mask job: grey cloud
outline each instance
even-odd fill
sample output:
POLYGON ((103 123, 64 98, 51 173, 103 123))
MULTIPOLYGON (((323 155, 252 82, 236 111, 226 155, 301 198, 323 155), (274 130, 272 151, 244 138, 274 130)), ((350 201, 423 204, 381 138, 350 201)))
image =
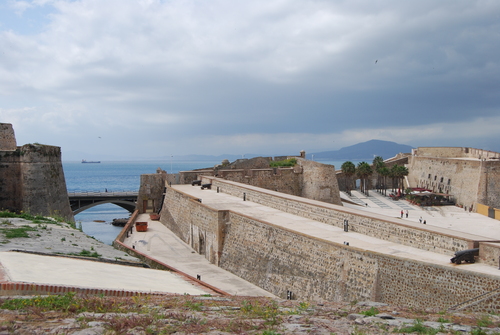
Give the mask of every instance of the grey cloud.
MULTIPOLYGON (((277 136, 295 134, 302 139, 308 134, 318 146, 332 145, 318 142, 326 135, 339 136, 349 131, 367 134, 366 128, 380 129, 385 135, 400 127, 426 128, 436 124, 466 123, 498 115, 499 102, 500 3, 489 1, 426 1, 412 2, 390 1, 363 2, 355 1, 259 1, 244 3, 221 0, 209 2, 189 1, 159 1, 135 2, 86 0, 77 2, 55 1, 39 7, 50 21, 36 34, 24 34, 0 25, 0 44, 7 52, 0 54, 0 86, 4 94, 0 99, 9 110, 28 107, 36 110, 39 123, 63 130, 47 139, 56 145, 62 141, 70 149, 81 149, 76 141, 69 140, 68 133, 99 132, 104 130, 116 137, 126 128, 148 133, 147 142, 169 146, 176 139, 194 138, 208 146, 224 137, 228 138, 227 146, 214 148, 214 154, 239 150, 233 136, 277 136), (81 126, 72 130, 72 123, 81 126)), ((428 137, 438 145, 477 143, 488 145, 497 139, 478 134, 476 138, 459 141, 454 137, 428 137)), ((414 134, 406 143, 418 146, 422 138, 414 134)), ((25 10, 24 15, 35 17, 36 6, 25 10)), ((182 150, 197 153, 195 141, 182 150)), ((133 147, 137 145, 133 139, 121 139, 133 147)), ((285 148, 284 144, 276 144, 275 151, 285 148)), ((113 150, 111 145, 102 150, 113 150)))

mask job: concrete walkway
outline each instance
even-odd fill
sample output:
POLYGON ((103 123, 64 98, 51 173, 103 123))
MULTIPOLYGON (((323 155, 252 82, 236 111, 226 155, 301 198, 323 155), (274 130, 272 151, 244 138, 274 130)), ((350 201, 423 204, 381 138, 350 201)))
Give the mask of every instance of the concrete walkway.
MULTIPOLYGON (((464 209, 454 206, 446 206, 424 207, 409 204, 407 200, 399 200, 395 201, 375 191, 371 190, 368 197, 358 191, 352 191, 353 198, 359 199, 369 206, 359 206, 344 204, 345 206, 363 210, 368 212, 385 215, 395 218, 400 218, 400 211, 408 209, 409 213, 408 218, 404 215, 403 220, 416 223, 420 223, 418 218, 422 217, 422 220, 426 220, 427 225, 439 227, 454 231, 467 233, 487 237, 484 239, 496 239, 500 240, 500 221, 472 212, 465 211, 464 209)), ((349 198, 346 194, 342 192, 341 196, 349 198)))
MULTIPOLYGON (((453 254, 445 255, 419 249, 371 237, 353 232, 344 232, 341 228, 290 214, 268 207, 223 193, 218 193, 214 190, 202 190, 198 187, 194 187, 190 185, 176 185, 172 187, 202 200, 203 204, 221 210, 230 210, 308 235, 341 244, 348 241, 350 246, 362 249, 445 266, 456 267, 449 261, 453 254)), ((455 230, 477 235, 496 225, 496 230, 483 235, 486 239, 490 239, 494 236, 500 236, 500 222, 475 213, 466 213, 456 207, 436 210, 432 209, 423 210, 406 203, 411 214, 408 219, 411 224, 420 225, 418 219, 421 215, 427 219, 429 225, 452 226, 455 230), (484 224, 487 228, 477 228, 484 224)), ((399 218, 401 208, 400 204, 386 208, 376 204, 378 200, 390 205, 386 199, 372 197, 369 206, 363 206, 347 205, 360 209, 399 218)), ((492 275, 500 275, 498 268, 479 263, 461 265, 459 269, 479 272, 492 275)))
POLYGON ((209 293, 208 291, 187 281, 183 277, 171 272, 145 268, 135 267, 53 256, 47 256, 15 252, 0 252, 0 262, 2 266, 4 282, 33 283, 45 285, 49 285, 95 289, 118 290, 149 293, 153 292, 160 293, 166 293, 200 295, 209 293))
POLYGON ((130 247, 135 246, 136 250, 189 275, 193 277, 201 276, 201 280, 232 295, 247 296, 261 296, 276 297, 270 293, 209 262, 205 257, 197 253, 160 222, 150 220, 149 214, 140 214, 136 221, 148 221, 148 230, 145 232, 140 232, 134 231, 123 243, 130 247))

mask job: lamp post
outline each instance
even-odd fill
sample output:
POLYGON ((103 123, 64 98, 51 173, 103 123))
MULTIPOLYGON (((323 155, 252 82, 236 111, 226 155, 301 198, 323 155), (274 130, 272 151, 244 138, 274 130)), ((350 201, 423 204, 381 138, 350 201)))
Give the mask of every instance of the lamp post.
POLYGON ((173 155, 171 155, 171 175, 173 171, 172 168, 172 163, 173 155))

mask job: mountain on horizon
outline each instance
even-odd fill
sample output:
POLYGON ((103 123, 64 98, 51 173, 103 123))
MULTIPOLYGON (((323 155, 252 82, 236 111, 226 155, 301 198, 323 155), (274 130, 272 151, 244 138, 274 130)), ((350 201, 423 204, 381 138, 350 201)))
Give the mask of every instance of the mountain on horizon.
POLYGON ((308 157, 314 155, 314 160, 364 160, 371 162, 375 156, 381 156, 384 160, 395 156, 399 153, 409 153, 413 148, 412 146, 401 144, 394 142, 373 139, 368 141, 360 143, 333 151, 327 151, 307 154, 308 157))
MULTIPOLYGON (((405 153, 410 152, 413 147, 388 141, 376 140, 374 139, 369 141, 342 148, 338 150, 330 151, 316 152, 311 154, 307 152, 307 158, 311 159, 314 154, 314 160, 331 160, 335 161, 344 160, 365 160, 371 162, 374 156, 380 156, 386 159, 393 157, 401 152, 405 153)), ((203 161, 218 161, 222 162, 223 159, 227 159, 232 162, 238 159, 247 158, 274 156, 284 156, 287 154, 277 155, 263 155, 247 153, 243 155, 239 154, 207 155, 202 155, 192 154, 169 156, 149 157, 135 157, 132 160, 144 160, 203 161)), ((63 151, 63 161, 81 161, 81 159, 115 161, 131 160, 130 157, 125 157, 108 155, 104 156, 75 151, 63 151)))

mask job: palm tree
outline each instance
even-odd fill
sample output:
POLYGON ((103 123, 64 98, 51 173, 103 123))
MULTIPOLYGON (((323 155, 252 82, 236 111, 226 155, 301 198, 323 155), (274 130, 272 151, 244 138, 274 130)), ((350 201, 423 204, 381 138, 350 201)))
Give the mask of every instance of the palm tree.
POLYGON ((390 169, 387 167, 385 166, 376 171, 381 177, 382 181, 382 187, 384 194, 385 195, 386 195, 387 185, 387 178, 390 174, 390 169))
POLYGON ((356 171, 357 176, 361 179, 361 185, 360 183, 361 191, 364 193, 368 196, 368 189, 367 180, 370 175, 372 175, 373 171, 371 167, 368 163, 364 162, 359 162, 356 171))
POLYGON ((397 176, 398 176, 400 180, 399 184, 400 188, 400 193, 404 193, 405 189, 404 188, 404 180, 405 176, 407 176, 409 172, 407 168, 404 166, 399 166, 397 176))
POLYGON ((396 164, 395 165, 391 167, 390 174, 390 175, 393 179, 393 192, 395 187, 400 191, 397 193, 401 194, 401 190, 404 182, 404 177, 408 175, 408 169, 404 166, 400 166, 396 164))
POLYGON ((352 184, 352 179, 351 181, 352 176, 356 173, 356 168, 354 164, 350 161, 346 161, 341 165, 341 169, 345 177, 345 190, 350 196, 352 192, 350 192, 352 184))
POLYGON ((377 173, 377 180, 376 187, 378 192, 381 188, 382 180, 382 176, 379 171, 384 167, 385 167, 385 164, 382 157, 380 156, 376 156, 373 160, 372 165, 374 169, 377 173))

